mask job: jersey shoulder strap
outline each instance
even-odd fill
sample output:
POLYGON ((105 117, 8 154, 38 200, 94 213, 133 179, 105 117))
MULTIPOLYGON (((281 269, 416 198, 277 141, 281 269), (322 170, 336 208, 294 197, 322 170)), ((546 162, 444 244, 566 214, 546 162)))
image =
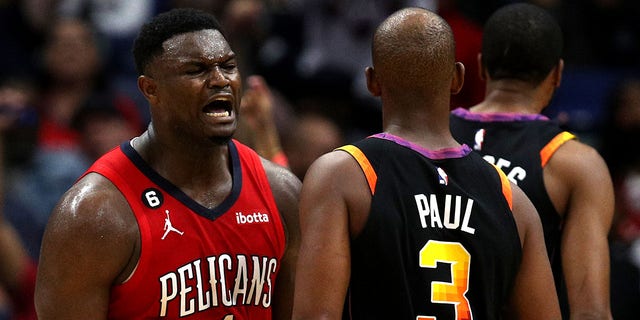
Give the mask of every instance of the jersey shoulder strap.
POLYGON ((541 166, 544 167, 551 157, 559 147, 567 141, 574 139, 576 139, 576 136, 566 131, 563 131, 557 135, 546 145, 540 150, 541 166))
POLYGON ((367 180, 370 190, 371 194, 374 195, 377 181, 377 175, 373 167, 364 153, 357 147, 353 145, 346 145, 335 149, 345 151, 351 155, 358 163, 362 170, 367 180))
POLYGON ((506 175, 501 169, 496 166, 492 164, 498 173, 501 181, 502 188, 502 192, 508 204, 510 209, 513 210, 513 198, 511 186, 510 182, 506 175))

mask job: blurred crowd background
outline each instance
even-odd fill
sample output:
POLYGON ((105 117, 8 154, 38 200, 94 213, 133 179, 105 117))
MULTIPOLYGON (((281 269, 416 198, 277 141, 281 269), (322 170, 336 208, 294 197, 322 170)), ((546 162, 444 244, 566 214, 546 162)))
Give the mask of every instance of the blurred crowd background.
MULTIPOLYGON (((480 48, 483 22, 495 9, 510 2, 530 2, 546 8, 557 18, 563 28, 565 69, 562 85, 545 113, 600 151, 609 165, 616 188, 616 215, 611 234, 612 307, 615 319, 636 319, 640 307, 640 92, 640 0, 549 0, 527 1, 489 0, 133 0, 0 0, 0 129, 4 176, 2 209, 7 220, 15 226, 31 256, 37 261, 41 236, 50 211, 60 196, 99 155, 143 131, 149 120, 148 106, 137 88, 131 45, 141 25, 155 14, 177 7, 195 7, 214 13, 221 21, 231 44, 238 55, 242 75, 262 75, 273 94, 273 114, 290 167, 301 179, 312 159, 338 146, 379 131, 381 126, 379 102, 369 96, 364 81, 364 69, 370 62, 370 38, 376 25, 399 7, 418 6, 436 11, 450 23, 456 36, 458 60, 466 65, 465 86, 461 94, 453 98, 452 107, 469 107, 484 98, 484 84, 479 80, 476 58, 480 48)), ((2 307, 3 296, 0 291, 0 319, 10 319, 10 310, 2 307)), ((251 136, 240 131, 238 137, 251 136)))

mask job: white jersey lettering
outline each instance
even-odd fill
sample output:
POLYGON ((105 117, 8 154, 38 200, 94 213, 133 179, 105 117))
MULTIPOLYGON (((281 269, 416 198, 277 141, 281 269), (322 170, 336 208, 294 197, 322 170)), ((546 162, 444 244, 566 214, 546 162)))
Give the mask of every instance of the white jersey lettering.
POLYGON ((512 165, 511 161, 502 158, 498 158, 496 162, 496 157, 489 155, 484 155, 483 158, 488 162, 494 165, 504 171, 510 181, 517 185, 519 181, 523 181, 527 176, 527 172, 522 167, 518 166, 511 167, 512 165))
POLYGON ((463 206, 463 200, 462 196, 453 196, 449 194, 445 195, 444 200, 444 209, 442 219, 441 216, 436 194, 430 194, 428 197, 423 194, 418 194, 414 196, 418 213, 422 228, 426 228, 430 225, 431 228, 457 229, 471 234, 475 234, 475 229, 469 226, 470 217, 472 212, 474 199, 467 199, 464 214, 461 214, 461 209, 463 206))
POLYGON ((272 291, 272 281, 277 270, 278 260, 272 257, 238 255, 234 256, 223 254, 193 261, 165 274, 159 278, 160 286, 160 305, 159 316, 167 316, 169 310, 179 310, 179 316, 188 316, 212 308, 220 306, 231 307, 241 305, 252 305, 266 308, 270 307, 272 291))

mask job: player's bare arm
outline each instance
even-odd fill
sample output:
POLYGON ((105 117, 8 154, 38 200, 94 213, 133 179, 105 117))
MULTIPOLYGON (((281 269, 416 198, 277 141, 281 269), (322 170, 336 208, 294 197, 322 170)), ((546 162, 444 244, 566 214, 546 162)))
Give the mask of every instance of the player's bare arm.
POLYGON ((300 243, 300 231, 298 211, 298 205, 301 182, 295 175, 288 170, 263 159, 262 162, 268 177, 277 206, 283 220, 286 237, 286 247, 282 262, 281 268, 277 278, 277 286, 275 287, 273 307, 273 319, 291 319, 291 314, 293 306, 294 291, 296 268, 300 243))
POLYGON ((304 179, 300 202, 300 213, 302 240, 297 269, 293 319, 341 319, 346 294, 350 277, 350 216, 360 214, 369 210, 362 202, 369 203, 371 196, 365 178, 355 160, 346 152, 336 151, 320 157, 309 169, 304 179))
POLYGON ((139 250, 139 234, 133 214, 120 192, 108 180, 97 174, 93 173, 86 176, 68 191, 54 209, 44 235, 37 280, 35 301, 39 319, 106 319, 111 285, 125 281, 135 267, 139 250))
POLYGON ((613 185, 605 162, 595 149, 579 141, 567 141, 553 156, 545 169, 545 183, 556 207, 561 206, 559 212, 565 212, 563 237, 561 241, 563 270, 565 277, 572 317, 580 318, 589 317, 596 319, 611 319, 610 309, 609 276, 609 258, 608 235, 612 221, 614 209, 613 185))
POLYGON ((559 304, 555 293, 555 287, 549 261, 547 257, 541 222, 534 206, 521 189, 512 183, 513 199, 513 211, 521 241, 523 255, 521 265, 515 281, 508 318, 519 319, 561 319, 559 304))

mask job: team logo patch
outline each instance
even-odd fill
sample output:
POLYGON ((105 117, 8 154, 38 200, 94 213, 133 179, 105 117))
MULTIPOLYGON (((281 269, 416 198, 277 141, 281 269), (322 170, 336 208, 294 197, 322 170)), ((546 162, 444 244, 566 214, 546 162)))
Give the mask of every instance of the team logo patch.
POLYGON ((444 170, 442 168, 438 167, 437 166, 437 170, 439 178, 439 183, 442 185, 448 185, 448 176, 444 170))
POLYGON ((486 130, 484 129, 480 129, 476 132, 474 140, 475 142, 473 149, 474 147, 474 150, 481 150, 483 145, 486 132, 486 130))
POLYGON ((164 201, 162 193, 157 189, 153 188, 149 188, 145 190, 144 190, 141 197, 142 202, 148 207, 154 209, 160 207, 163 203, 164 201))

